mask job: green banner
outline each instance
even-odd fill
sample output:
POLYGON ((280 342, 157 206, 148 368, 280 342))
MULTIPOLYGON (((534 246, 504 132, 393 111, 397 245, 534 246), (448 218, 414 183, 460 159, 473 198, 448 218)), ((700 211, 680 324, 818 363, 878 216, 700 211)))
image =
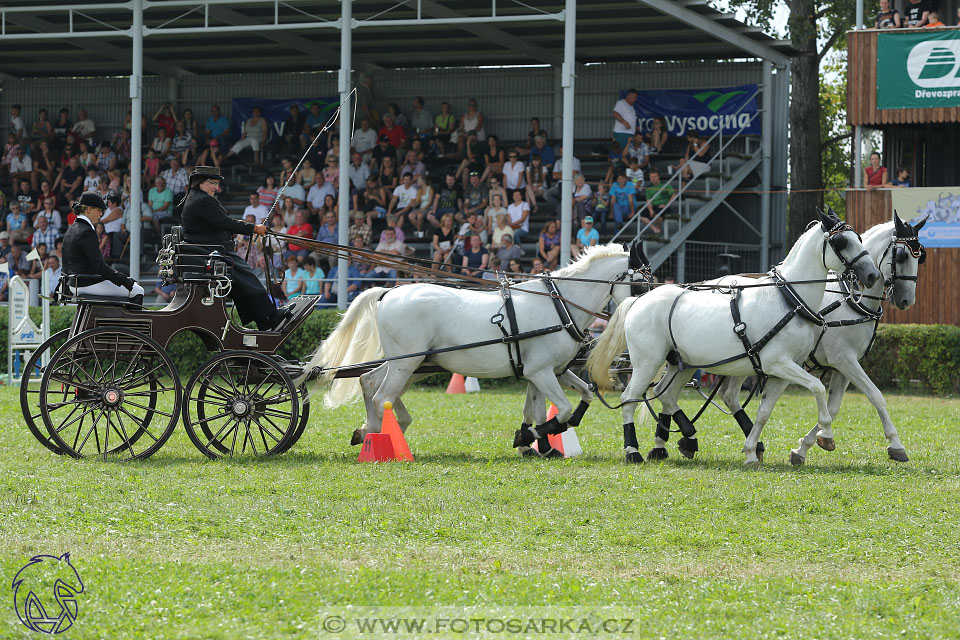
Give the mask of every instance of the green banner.
POLYGON ((907 33, 883 33, 878 35, 877 78, 877 105, 878 109, 960 107, 960 30, 938 30, 907 33))

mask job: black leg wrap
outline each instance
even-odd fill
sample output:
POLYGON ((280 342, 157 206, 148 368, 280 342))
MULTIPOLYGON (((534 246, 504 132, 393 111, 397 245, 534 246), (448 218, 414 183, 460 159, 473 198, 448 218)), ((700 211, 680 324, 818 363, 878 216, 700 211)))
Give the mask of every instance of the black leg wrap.
POLYGON ((566 430, 566 425, 560 423, 555 416, 541 425, 537 426, 535 430, 537 434, 537 439, 546 438, 547 435, 561 433, 566 430))
POLYGON ((678 443, 678 449, 683 456, 689 459, 692 459, 698 450, 698 440, 685 437, 682 437, 678 443))
POLYGON ((629 447, 638 448, 638 443, 636 435, 634 423, 626 423, 623 425, 624 441, 624 448, 629 447))
POLYGON ((533 433, 535 430, 529 424, 523 423, 521 428, 516 431, 513 444, 513 447, 530 446, 541 435, 533 433))
POLYGON ((655 436, 665 442, 669 440, 670 431, 669 430, 671 422, 671 418, 670 414, 660 413, 658 416, 655 436))
POLYGON ((541 457, 546 458, 562 458, 564 457, 562 453, 552 447, 547 437, 542 438, 537 440, 537 448, 541 457))
POLYGON ((694 428, 693 424, 682 410, 677 410, 672 416, 684 438, 688 439, 694 437, 696 433, 696 429, 694 428))
POLYGON ((569 425, 575 427, 579 426, 584 415, 589 407, 589 403, 581 400, 569 419, 568 422, 569 425))
POLYGON ((749 436, 753 426, 753 422, 742 408, 733 414, 733 416, 742 430, 745 437, 749 436))

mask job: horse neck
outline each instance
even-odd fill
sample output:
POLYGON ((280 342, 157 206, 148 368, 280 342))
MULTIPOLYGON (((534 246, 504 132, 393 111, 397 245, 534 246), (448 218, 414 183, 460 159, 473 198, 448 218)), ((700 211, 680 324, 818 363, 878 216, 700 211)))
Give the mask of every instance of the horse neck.
MULTIPOLYGON (((611 287, 600 282, 582 282, 575 280, 558 280, 556 283, 561 295, 566 299, 582 307, 595 311, 600 311, 610 299, 611 287)), ((628 257, 624 255, 599 258, 595 258, 586 270, 572 277, 605 282, 609 282, 628 269, 628 257)), ((572 306, 568 306, 569 311, 576 325, 582 329, 593 321, 594 316, 572 306)))
MULTIPOLYGON (((819 224, 803 234, 783 261, 778 267, 778 271, 785 280, 792 282, 812 280, 820 282, 792 285, 797 294, 813 309, 819 309, 822 303, 826 286, 825 280, 828 272, 823 259, 823 233, 819 224)), ((833 251, 828 247, 827 251, 833 251)))
MULTIPOLYGON (((872 287, 864 290, 864 294, 880 298, 886 286, 886 280, 890 277, 892 269, 891 262, 893 255, 893 248, 890 246, 894 232, 892 221, 871 227, 863 236, 863 244, 877 268, 881 272, 881 276, 872 287)), ((875 311, 879 309, 882 304, 882 300, 875 300, 867 298, 862 301, 867 308, 873 307, 875 302, 876 307, 875 311)))

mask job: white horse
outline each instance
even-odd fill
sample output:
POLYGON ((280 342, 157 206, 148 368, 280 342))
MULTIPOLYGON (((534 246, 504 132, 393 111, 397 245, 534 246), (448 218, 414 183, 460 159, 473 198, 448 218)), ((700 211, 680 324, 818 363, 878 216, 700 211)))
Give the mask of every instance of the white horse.
POLYGON ((586 385, 565 369, 582 345, 570 334, 581 334, 612 298, 619 301, 631 295, 631 288, 647 284, 647 261, 637 243, 628 250, 620 243, 589 248, 578 261, 543 278, 536 278, 510 288, 518 334, 564 325, 562 329, 518 341, 519 357, 512 346, 503 342, 504 330, 512 333, 505 303, 500 291, 478 291, 426 283, 368 290, 355 299, 334 331, 322 344, 308 366, 329 369, 324 378, 333 383, 325 398, 326 407, 334 407, 363 395, 366 407, 366 422, 354 434, 353 443, 361 443, 366 434, 380 432, 384 401, 392 401, 399 425, 404 431, 413 420, 400 398, 414 380, 420 364, 432 364, 452 372, 484 379, 514 376, 514 366, 522 361, 521 375, 558 408, 558 415, 546 422, 542 395, 538 404, 529 397, 524 410, 524 427, 515 433, 514 447, 525 447, 542 438, 541 452, 548 452, 547 435, 562 432, 574 413, 561 384, 572 386, 581 393, 580 417, 590 396, 584 392, 586 385), (357 379, 333 379, 339 367, 382 359, 386 361, 357 379), (528 293, 549 291, 550 281, 558 288, 560 297, 528 293), (483 346, 459 347, 478 342, 491 342, 483 346), (556 306, 562 304, 569 319, 556 306), (538 418, 537 427, 527 422, 538 418))
MULTIPOLYGON (((685 383, 697 368, 723 375, 749 376, 758 369, 770 377, 756 420, 744 447, 747 464, 758 464, 757 444, 772 407, 769 397, 791 381, 804 387, 817 398, 821 426, 830 426, 830 416, 823 384, 800 366, 814 346, 822 326, 795 315, 805 315, 814 319, 823 299, 828 271, 854 271, 864 286, 872 287, 880 275, 856 233, 831 213, 830 217, 820 213, 820 223, 804 232, 772 277, 780 276, 780 286, 747 288, 734 297, 706 291, 692 291, 676 286, 663 286, 641 297, 628 299, 618 307, 588 360, 588 371, 601 390, 610 386, 609 364, 627 345, 634 374, 622 395, 623 409, 625 451, 628 462, 641 462, 633 421, 637 399, 644 399, 649 384, 668 356, 673 363, 689 363, 677 378, 685 383), (739 321, 735 320, 731 300, 737 305, 739 321), (752 355, 747 357, 745 342, 750 343, 752 355)), ((691 458, 698 448, 693 426, 679 407, 666 405, 683 434, 680 444, 681 452, 691 458)))
MULTIPOLYGON (((882 311, 882 298, 888 297, 902 310, 914 305, 918 270, 925 254, 917 238, 918 233, 925 223, 925 219, 913 227, 896 216, 893 221, 874 226, 863 234, 863 243, 882 276, 872 287, 863 291, 864 297, 858 302, 839 289, 843 282, 824 294, 822 313, 829 326, 809 356, 809 364, 818 369, 834 369, 829 385, 828 404, 831 417, 836 418, 846 388, 851 381, 871 400, 879 415, 889 444, 887 451, 890 458, 897 461, 907 461, 908 457, 886 408, 882 393, 869 378, 859 363, 872 344, 882 311)), ((741 376, 727 376, 718 392, 747 437, 753 425, 740 403, 739 392, 745 378, 741 376)), ((800 442, 799 448, 790 451, 792 464, 803 464, 808 450, 814 441, 829 452, 835 449, 832 427, 824 428, 817 424, 800 442)), ((674 407, 683 384, 678 382, 677 367, 669 364, 661 384, 671 383, 665 391, 658 385, 654 393, 664 392, 659 398, 665 406, 674 407)), ((669 432, 670 414, 667 409, 659 415, 656 446, 647 454, 650 459, 666 459, 665 442, 669 432)), ((731 283, 737 276, 730 276, 709 282, 715 284, 731 283)), ((758 442, 758 456, 762 456, 762 443, 758 442)))

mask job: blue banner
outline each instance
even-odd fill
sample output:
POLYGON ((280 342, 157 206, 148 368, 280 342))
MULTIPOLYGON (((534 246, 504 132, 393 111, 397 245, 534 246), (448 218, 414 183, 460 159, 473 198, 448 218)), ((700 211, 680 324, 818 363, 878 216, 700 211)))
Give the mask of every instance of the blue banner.
POLYGON ((231 130, 234 140, 238 140, 241 136, 243 124, 252 116, 253 107, 260 107, 267 121, 269 133, 268 141, 272 141, 284 134, 283 128, 285 120, 289 117, 291 105, 297 104, 305 117, 310 115, 310 109, 314 103, 318 103, 325 121, 335 112, 340 101, 338 97, 272 99, 260 98, 234 98, 232 102, 231 123, 231 130))
MULTIPOLYGON (((651 132, 654 117, 663 117, 669 135, 683 137, 690 130, 695 130, 709 138, 722 129, 724 134, 744 133, 758 136, 761 132, 761 120, 758 114, 758 86, 753 84, 739 86, 697 90, 640 90, 634 108, 638 116, 637 129, 645 134, 651 132)), ((620 90, 620 98, 626 97, 626 90, 620 90)))

